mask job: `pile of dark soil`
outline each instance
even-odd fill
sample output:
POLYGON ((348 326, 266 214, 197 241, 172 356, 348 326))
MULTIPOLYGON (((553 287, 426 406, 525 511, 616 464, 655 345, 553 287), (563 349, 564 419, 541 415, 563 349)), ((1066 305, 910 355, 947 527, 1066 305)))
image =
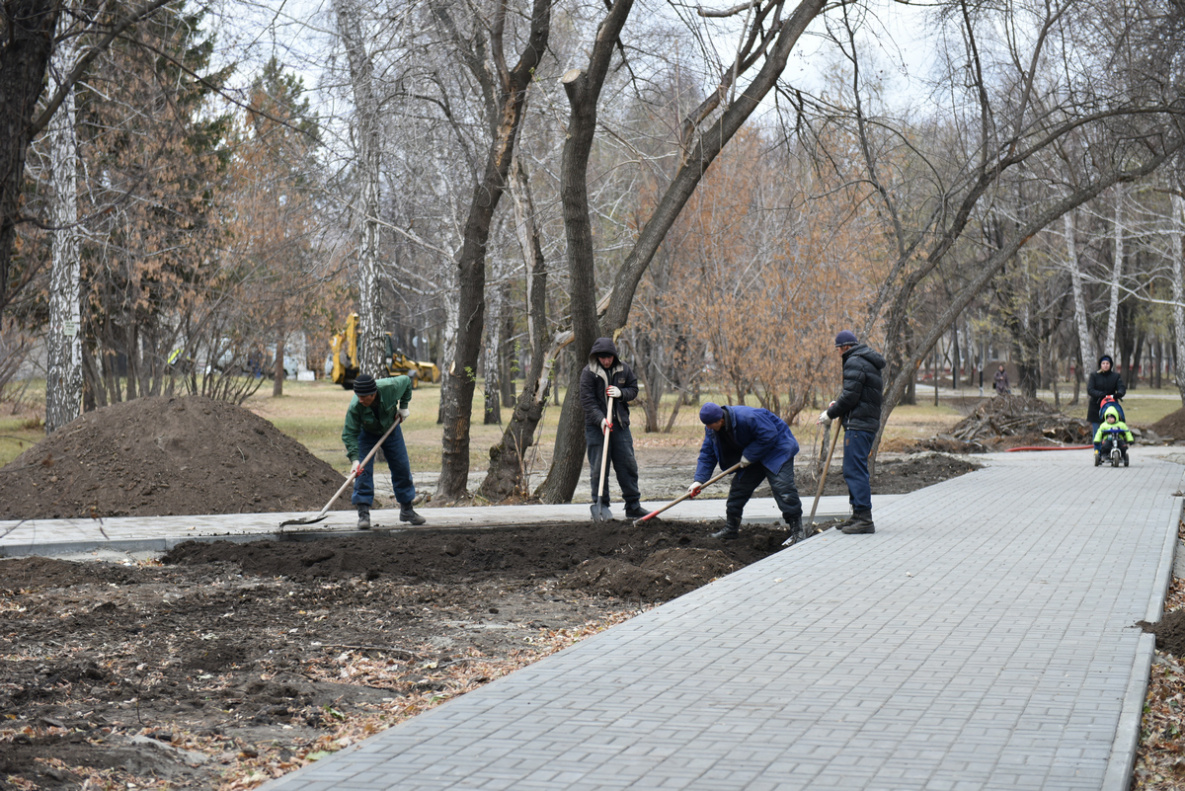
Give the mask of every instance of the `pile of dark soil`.
POLYGON ((1185 608, 1166 613, 1158 623, 1151 623, 1141 621, 1137 624, 1146 632, 1156 634, 1156 648, 1179 657, 1185 657, 1185 608))
MULTIPOLYGON (((980 465, 967 459, 933 452, 926 452, 912 455, 907 458, 877 461, 871 477, 872 494, 904 494, 980 469, 980 465)), ((817 491, 818 478, 814 469, 807 465, 800 469, 796 463, 796 485, 804 502, 804 507, 809 513, 809 503, 817 491)), ((824 495, 844 495, 848 494, 839 459, 834 459, 824 487, 824 495)), ((759 491, 758 496, 769 496, 759 491)))
POLYGON ((140 398, 85 414, 0 469, 0 519, 184 515, 319 510, 342 483, 343 476, 265 420, 228 402, 193 396, 140 398))
POLYGON ((1185 408, 1174 411, 1149 427, 1157 436, 1164 438, 1172 438, 1176 440, 1185 440, 1185 408))
POLYGON ((681 522, 665 522, 657 519, 638 527, 623 521, 583 525, 553 524, 460 530, 423 530, 321 539, 314 541, 264 541, 245 544, 230 542, 184 542, 165 555, 161 562, 172 565, 231 563, 248 575, 294 579, 391 578, 409 584, 425 582, 455 584, 491 579, 527 579, 563 575, 594 559, 611 559, 614 564, 654 570, 664 574, 676 565, 680 582, 670 587, 640 589, 636 580, 626 580, 619 590, 602 580, 595 584, 572 580, 572 587, 589 587, 607 595, 655 601, 666 600, 779 550, 789 532, 779 527, 746 529, 739 540, 727 542, 709 538, 710 525, 681 522), (713 550, 710 563, 704 550, 713 550))

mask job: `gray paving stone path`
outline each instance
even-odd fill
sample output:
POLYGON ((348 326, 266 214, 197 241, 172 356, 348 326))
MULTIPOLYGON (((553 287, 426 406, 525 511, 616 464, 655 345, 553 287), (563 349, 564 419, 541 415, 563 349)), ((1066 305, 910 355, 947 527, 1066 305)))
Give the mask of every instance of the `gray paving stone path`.
POLYGON ((1136 454, 1130 469, 1092 468, 1087 451, 1000 456, 987 468, 876 507, 877 533, 870 536, 819 535, 266 786, 267 791, 482 789, 743 789, 747 791, 895 789, 1124 789, 1130 774, 1153 641, 1132 625, 1140 619, 1158 620, 1170 576, 1180 508, 1181 465, 1136 454))

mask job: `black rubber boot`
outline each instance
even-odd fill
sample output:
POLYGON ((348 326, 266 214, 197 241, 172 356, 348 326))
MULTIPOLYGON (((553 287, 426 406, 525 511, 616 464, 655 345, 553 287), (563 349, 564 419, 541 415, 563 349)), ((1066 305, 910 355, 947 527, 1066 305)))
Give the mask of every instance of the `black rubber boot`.
POLYGON ((400 504, 400 512, 399 519, 403 522, 408 522, 414 525, 421 525, 425 523, 426 519, 415 512, 414 507, 410 504, 400 504))
POLYGON ((717 531, 712 533, 710 537, 725 540, 731 540, 739 537, 739 519, 735 520, 729 519, 726 523, 725 527, 717 531))
POLYGON ((357 530, 367 530, 371 529, 370 514, 370 506, 367 504, 359 504, 356 506, 358 514, 357 530))
POLYGON ((805 538, 805 534, 802 523, 801 517, 787 522, 790 532, 789 537, 783 542, 782 546, 788 547, 796 544, 805 538))
POLYGON ((872 518, 871 510, 862 510, 856 510, 853 516, 851 524, 843 527, 841 532, 845 534, 871 534, 875 532, 875 528, 872 518))
POLYGON ((629 519, 638 519, 647 515, 647 511, 643 509, 638 501, 631 502, 627 502, 625 506, 625 516, 629 519))

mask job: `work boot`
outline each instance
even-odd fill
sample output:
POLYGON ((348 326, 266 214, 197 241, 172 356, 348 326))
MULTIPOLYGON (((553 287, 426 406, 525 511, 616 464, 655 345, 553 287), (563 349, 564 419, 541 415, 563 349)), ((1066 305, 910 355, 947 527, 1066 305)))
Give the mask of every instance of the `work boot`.
POLYGON ((875 528, 872 518, 871 510, 860 509, 855 511, 853 515, 852 522, 841 529, 844 534, 871 534, 875 532, 875 528))
POLYGON ((358 516, 357 529, 362 530, 367 530, 371 529, 370 512, 370 504, 359 504, 356 505, 358 516))
POLYGON ((408 522, 414 525, 421 525, 425 523, 426 519, 418 514, 410 503, 406 504, 400 504, 400 512, 399 519, 403 522, 408 522))
POLYGON ((855 518, 854 513, 842 521, 833 526, 836 531, 842 531, 842 529, 852 524, 855 518))
POLYGON ((728 540, 739 538, 739 520, 728 519, 726 523, 725 527, 715 532, 711 533, 710 537, 717 539, 728 540))
POLYGON ((646 516, 648 512, 644 509, 643 509, 638 501, 635 501, 626 503, 625 510, 625 516, 629 519, 638 519, 646 516))
POLYGON ((805 534, 803 529, 801 517, 791 520, 787 520, 790 533, 789 537, 783 542, 782 546, 787 547, 792 546, 805 538, 805 534))

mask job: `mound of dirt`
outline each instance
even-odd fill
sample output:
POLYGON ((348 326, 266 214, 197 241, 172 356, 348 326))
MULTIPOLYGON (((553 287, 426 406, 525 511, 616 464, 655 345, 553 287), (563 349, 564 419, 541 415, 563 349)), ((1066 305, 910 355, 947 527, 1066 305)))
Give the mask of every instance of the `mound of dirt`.
POLYGON ((1185 608, 1165 613, 1161 621, 1154 623, 1150 623, 1143 621, 1137 623, 1144 632, 1153 633, 1156 637, 1156 648, 1179 657, 1185 657, 1185 608))
POLYGON ((1161 437, 1170 437, 1176 440, 1185 440, 1185 408, 1174 411, 1149 427, 1157 435, 1161 437))
POLYGON ((560 580, 561 587, 569 589, 583 589, 591 592, 645 600, 663 600, 676 597, 702 586, 716 578, 730 573, 741 567, 720 550, 679 548, 671 547, 654 553, 639 566, 612 558, 601 557, 586 561, 560 580))
MULTIPOLYGON (((564 574, 589 561, 606 560, 670 576, 675 566, 687 566, 676 575, 689 586, 647 588, 647 601, 670 598, 779 550, 788 533, 783 526, 745 528, 741 540, 725 542, 708 537, 712 528, 703 524, 655 521, 638 527, 624 521, 576 527, 570 524, 550 524, 466 530, 417 530, 412 533, 377 533, 365 536, 322 539, 315 542, 288 541, 232 542, 187 542, 176 547, 161 559, 172 566, 231 562, 248 575, 297 579, 392 578, 411 583, 426 582, 451 584, 506 577, 530 578, 564 574), (707 555, 696 553, 701 550, 715 550, 707 555)), ((623 579, 621 591, 604 581, 586 584, 601 593, 637 599, 642 590, 636 581, 623 579)))
POLYGON ((85 414, 0 469, 0 519, 19 519, 210 514, 319 510, 343 482, 341 475, 267 421, 242 408, 226 402, 195 396, 140 398, 85 414))

